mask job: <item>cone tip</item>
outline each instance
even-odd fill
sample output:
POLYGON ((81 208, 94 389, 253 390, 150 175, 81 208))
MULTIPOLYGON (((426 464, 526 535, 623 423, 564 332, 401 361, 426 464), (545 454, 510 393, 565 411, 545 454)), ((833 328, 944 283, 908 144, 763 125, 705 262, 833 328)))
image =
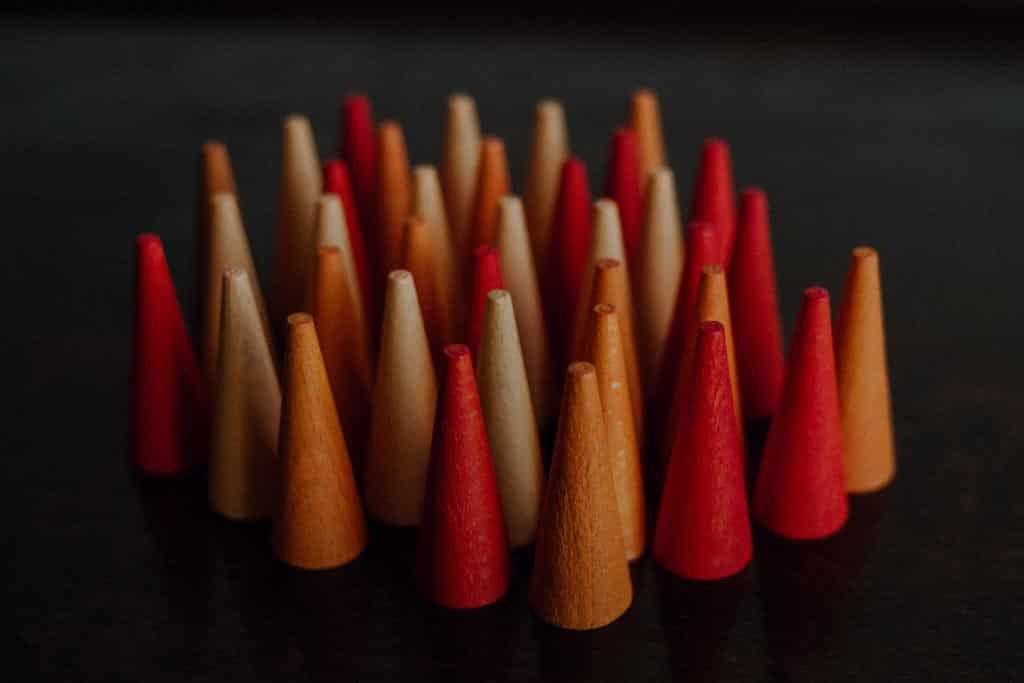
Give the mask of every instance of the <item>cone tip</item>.
POLYGON ((413 279, 410 272, 406 270, 393 270, 388 273, 388 280, 397 284, 413 279))
POLYGON ((137 235, 136 241, 138 249, 154 248, 158 248, 162 250, 163 246, 160 237, 155 233, 141 233, 137 235))
POLYGON ((741 198, 745 200, 764 200, 766 197, 766 193, 763 188, 756 186, 752 186, 743 189, 741 192, 741 198))
POLYGON ((501 289, 494 289, 487 293, 487 299, 495 304, 501 304, 503 305, 511 302, 511 295, 507 290, 501 289))
POLYGON ((877 250, 869 246, 862 245, 854 248, 851 253, 855 262, 859 264, 871 261, 876 261, 878 258, 878 254, 877 250))
POLYGON ((495 257, 497 256, 497 249, 490 245, 478 245, 474 250, 474 255, 477 259, 481 259, 495 257))
POLYGON ((827 303, 829 300, 829 293, 824 287, 818 286, 812 286, 807 288, 803 292, 803 298, 805 303, 811 303, 823 301, 827 303))
POLYGON ((570 364, 567 370, 567 376, 571 379, 581 379, 589 375, 597 373, 594 365, 588 362, 577 361, 570 364))
POLYGON ((729 144, 724 138, 718 137, 710 137, 705 139, 703 144, 705 151, 723 152, 728 153, 729 149, 729 144))
POLYGON ((632 96, 632 99, 637 102, 649 102, 656 99, 657 95, 652 89, 644 87, 635 90, 632 96))
POLYGON ((601 303, 594 306, 592 310, 597 317, 604 317, 610 315, 617 313, 616 312, 615 306, 610 304, 605 303, 601 303))
POLYGON ((296 328, 308 324, 313 324, 314 320, 311 314, 304 312, 295 312, 287 316, 287 323, 289 328, 296 328))
POLYGON ((287 114, 284 120, 284 126, 287 131, 292 131, 297 132, 310 127, 310 121, 306 115, 298 113, 287 114))
POLYGON ((469 347, 464 344, 449 344, 444 347, 444 353, 446 357, 452 361, 456 361, 465 357, 469 358, 470 352, 469 347))
POLYGON ((699 323, 698 333, 700 336, 709 335, 717 335, 721 334, 724 335, 724 327, 723 323, 717 320, 706 320, 699 323))
POLYGON ((595 267, 598 270, 605 270, 617 268, 621 266, 621 262, 619 260, 611 258, 601 258, 596 262, 595 267))
POLYGON ((507 211, 516 209, 521 206, 522 200, 518 195, 512 194, 503 195, 499 200, 499 208, 507 211))
POLYGON ((537 115, 543 117, 551 117, 560 116, 562 113, 562 103, 558 100, 554 98, 543 98, 537 101, 536 107, 537 115))
POLYGON ((338 254, 340 257, 340 248, 336 245, 330 244, 325 245, 321 245, 317 247, 317 253, 319 257, 333 256, 334 254, 338 254))
POLYGON ((240 282, 248 279, 248 275, 244 268, 238 267, 229 267, 223 271, 222 277, 225 285, 231 282, 240 282))
POLYGON ((202 153, 205 155, 219 154, 220 153, 226 152, 226 143, 220 140, 215 139, 211 139, 204 142, 201 147, 202 153))
POLYGON ((607 197, 598 198, 594 203, 594 209, 596 213, 609 213, 614 212, 617 214, 618 210, 618 206, 615 200, 607 197))
POLYGON ((422 181, 431 179, 431 177, 436 175, 437 171, 436 167, 432 164, 424 164, 416 164, 412 170, 414 177, 422 181))
POLYGON ((400 123, 394 119, 385 119, 380 122, 378 128, 381 135, 387 138, 401 135, 402 132, 400 123))
POLYGON ((351 92, 345 96, 343 102, 345 107, 350 109, 355 108, 368 108, 370 103, 368 95, 361 92, 351 92))

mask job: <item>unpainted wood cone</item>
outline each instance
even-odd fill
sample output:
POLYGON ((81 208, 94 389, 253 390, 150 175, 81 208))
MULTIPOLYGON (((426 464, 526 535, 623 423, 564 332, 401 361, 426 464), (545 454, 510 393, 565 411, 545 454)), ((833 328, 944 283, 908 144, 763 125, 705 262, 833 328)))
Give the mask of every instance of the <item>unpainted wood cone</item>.
POLYGON ((401 251, 405 222, 408 217, 412 200, 412 180, 403 131, 397 122, 389 120, 381 123, 378 129, 378 209, 376 225, 376 249, 379 272, 388 273, 401 267, 401 251))
POLYGON ((666 164, 666 155, 658 100, 656 94, 652 90, 642 89, 633 93, 630 103, 630 126, 637 135, 641 178, 647 178, 653 170, 666 164))
POLYGON ((422 511, 425 480, 430 457, 431 442, 437 399, 437 382, 412 275, 407 271, 393 271, 388 277, 376 380, 373 391, 373 406, 368 457, 364 473, 364 495, 370 516, 395 525, 418 526, 422 511))
POLYGON ((332 396, 312 316, 303 313, 289 315, 280 436, 281 481, 277 509, 273 522, 273 547, 275 554, 283 563, 306 569, 318 569, 340 566, 356 558, 365 549, 367 538, 365 520, 346 445, 332 396))
POLYGON ((412 216, 407 220, 403 249, 403 266, 412 274, 416 289, 421 312, 436 367, 443 358, 443 349, 451 335, 450 311, 444 306, 445 296, 445 286, 436 259, 437 254, 428 223, 418 216, 412 216))
POLYGON ((195 330, 196 338, 202 340, 204 335, 204 293, 208 291, 208 281, 209 275, 203 265, 208 262, 209 242, 209 230, 212 208, 210 201, 214 194, 220 192, 238 193, 227 147, 222 141, 213 140, 205 142, 200 149, 195 224, 193 239, 194 249, 193 315, 196 325, 195 330))
POLYGON ((854 248, 844 287, 837 328, 838 384, 843 435, 844 478, 847 490, 856 494, 874 491, 889 485, 895 474, 895 453, 882 306, 878 253, 871 247, 854 248))
POLYGON ((569 155, 569 140, 564 111, 560 101, 545 98, 537 103, 534 116, 534 124, 523 198, 535 262, 542 263, 549 251, 552 224, 559 188, 562 165, 569 155))
POLYGON ((657 374, 661 365, 661 358, 671 326, 678 286, 683 267, 684 253, 680 214, 673 171, 661 166, 653 171, 647 183, 645 211, 638 267, 632 270, 637 307, 642 374, 650 398, 658 382, 657 374))
POLYGON ((617 619, 630 607, 633 594, 612 473, 607 452, 607 442, 595 367, 588 363, 577 362, 569 365, 554 453, 542 507, 528 597, 532 610, 544 621, 566 629, 585 630, 600 628, 617 619))
POLYGON ((271 518, 278 482, 277 448, 281 409, 281 391, 263 316, 247 271, 242 268, 231 268, 223 272, 221 327, 217 390, 214 403, 211 450, 208 473, 208 496, 211 507, 222 516, 237 520, 255 520, 271 518))
POLYGON ((515 317, 530 389, 530 394, 535 415, 540 425, 546 425, 554 420, 557 408, 554 392, 552 361, 545 324, 538 275, 531 252, 522 203, 519 198, 511 195, 503 198, 499 203, 499 216, 497 232, 497 245, 503 281, 515 304, 515 317))
POLYGON ((474 99, 469 95, 457 93, 448 97, 442 150, 441 179, 455 253, 461 255, 468 253, 472 248, 469 244, 479 167, 481 142, 480 126, 474 99))
POLYGON ((493 290, 488 295, 476 375, 481 404, 500 494, 503 513, 511 546, 518 547, 532 543, 535 537, 543 486, 543 468, 539 438, 516 323, 511 294, 504 290, 493 290))
POLYGON ((312 312, 332 394, 349 450, 350 457, 357 476, 362 470, 365 461, 366 441, 369 422, 369 407, 367 399, 372 389, 372 374, 365 337, 360 331, 356 315, 358 297, 348 289, 352 281, 347 275, 341 251, 336 245, 318 247, 309 308, 312 312))
POLYGON ((472 239, 468 253, 480 245, 494 246, 496 242, 495 235, 498 216, 498 203, 501 198, 511 192, 511 183, 504 143, 501 138, 489 136, 483 139, 480 150, 479 176, 477 183, 477 193, 474 206, 472 239))
POLYGON ((635 429, 623 347, 616 309, 607 303, 593 306, 591 324, 586 344, 588 360, 595 365, 607 438, 608 454, 616 491, 616 497, 622 522, 623 538, 627 560, 633 560, 643 555, 646 544, 646 513, 642 462, 635 429))
POLYGON ((278 202, 278 214, 274 239, 273 311, 275 328, 284 323, 287 315, 301 309, 308 282, 312 259, 316 203, 321 193, 322 175, 312 129, 308 119, 300 115, 290 115, 285 119, 283 127, 282 155, 278 202))
POLYGON ((412 214, 420 217, 427 223, 438 276, 438 305, 444 312, 443 319, 448 322, 442 336, 445 344, 453 342, 461 324, 458 314, 461 310, 460 262, 456 257, 439 178, 435 166, 419 165, 413 169, 413 197, 412 214))
POLYGON ((249 244, 243 224, 236 196, 232 193, 220 192, 211 197, 211 217, 206 262, 196 267, 206 269, 208 288, 203 294, 203 314, 202 361, 205 381, 209 394, 215 397, 217 388, 219 345, 221 325, 223 272, 232 268, 240 268, 246 271, 258 314, 263 323, 268 342, 272 339, 268 318, 249 244))

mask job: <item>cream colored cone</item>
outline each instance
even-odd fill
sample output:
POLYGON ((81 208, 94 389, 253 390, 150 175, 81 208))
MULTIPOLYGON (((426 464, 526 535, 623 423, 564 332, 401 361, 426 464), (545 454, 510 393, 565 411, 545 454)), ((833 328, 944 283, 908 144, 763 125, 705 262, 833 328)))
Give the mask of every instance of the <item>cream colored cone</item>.
POLYGON ((643 89, 635 92, 631 98, 630 109, 630 125, 637 137, 640 169, 640 176, 643 183, 653 170, 666 164, 666 155, 658 100, 656 94, 652 90, 643 89))
POLYGON ((442 154, 441 179, 454 250, 459 255, 467 253, 467 244, 472 226, 472 218, 476 194, 481 142, 480 126, 473 98, 465 94, 454 94, 448 97, 442 154))
POLYGON ((436 274, 435 288, 439 318, 445 322, 440 341, 443 346, 455 341, 456 330, 462 329, 456 313, 461 310, 459 295, 461 291, 459 275, 459 262, 456 258, 437 171, 434 166, 420 165, 413 169, 413 215, 427 222, 436 274))
POLYGON ((552 221, 558 193, 562 166, 569 155, 569 141, 564 111, 561 103, 556 100, 546 99, 538 102, 535 111, 533 132, 524 193, 524 203, 535 262, 543 262, 549 250, 552 221))

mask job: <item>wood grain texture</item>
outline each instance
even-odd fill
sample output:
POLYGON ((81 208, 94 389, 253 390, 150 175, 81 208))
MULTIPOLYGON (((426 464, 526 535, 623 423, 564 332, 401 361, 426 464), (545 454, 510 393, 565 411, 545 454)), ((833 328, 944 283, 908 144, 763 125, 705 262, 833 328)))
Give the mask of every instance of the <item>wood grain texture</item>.
POLYGON ((660 110, 657 96, 652 90, 642 89, 633 93, 630 101, 629 114, 630 126, 637 135, 641 178, 647 178, 654 169, 664 166, 667 162, 661 121, 660 110))
POLYGON ((523 188, 523 202, 535 263, 542 263, 548 253, 562 166, 569 155, 569 139, 564 110, 561 102, 553 99, 544 99, 536 103, 527 172, 523 188))
POLYGON ((447 213, 452 233, 453 246, 456 254, 463 255, 471 248, 469 244, 480 158, 481 136, 479 121, 474 98, 462 93, 457 93, 447 97, 444 133, 442 142, 441 179, 447 213))

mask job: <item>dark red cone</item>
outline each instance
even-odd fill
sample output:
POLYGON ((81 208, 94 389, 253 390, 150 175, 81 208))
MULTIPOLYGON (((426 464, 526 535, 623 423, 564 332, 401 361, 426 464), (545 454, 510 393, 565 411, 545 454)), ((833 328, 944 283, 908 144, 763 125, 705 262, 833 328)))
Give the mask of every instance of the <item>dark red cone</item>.
POLYGON ((346 97, 343 101, 339 135, 340 143, 339 154, 347 163, 352 176, 352 181, 361 227, 371 235, 374 228, 377 208, 376 193, 378 172, 377 165, 376 132, 369 97, 359 94, 354 94, 346 97))
MULTIPOLYGON (((544 290, 547 304, 545 308, 551 338, 550 346, 557 354, 568 348, 573 328, 577 303, 586 267, 592 232, 592 208, 586 166, 578 157, 571 157, 563 163, 558 194, 552 225, 549 254, 539 256, 545 259, 545 276, 544 290)), ((559 360, 559 366, 564 365, 564 358, 559 360)))
POLYGON ((351 184, 348 166, 343 160, 331 159, 325 162, 323 167, 324 185, 324 192, 338 195, 341 201, 345 216, 350 245, 356 268, 365 310, 373 310, 370 298, 370 288, 371 284, 366 254, 365 241, 351 184))
POLYGON ((497 289, 505 289, 501 273, 498 253, 495 248, 487 245, 482 245, 475 249, 473 255, 473 278, 470 289, 469 311, 466 320, 466 328, 465 337, 474 358, 476 358, 482 333, 482 328, 486 307, 488 292, 497 289))
POLYGON ((848 516, 848 503, 843 479, 842 440, 836 375, 833 351, 829 296, 824 288, 812 287, 804 291, 803 302, 787 360, 787 369, 780 406, 772 421, 765 445, 754 497, 754 512, 760 523, 772 532, 791 539, 817 539, 830 535, 842 527, 848 516))
POLYGON ((646 179, 640 177, 636 134, 628 128, 620 127, 614 132, 605 180, 605 196, 614 200, 618 207, 627 259, 630 268, 636 268, 638 263, 641 231, 643 219, 643 192, 646 179))
POLYGON ((781 326, 776 290, 776 282, 768 219, 768 207, 765 193, 759 189, 746 189, 741 195, 739 224, 728 276, 730 301, 737 368, 742 391, 743 411, 747 419, 762 420, 770 418, 777 409, 783 381, 783 364, 781 326))
POLYGON ((447 362, 446 377, 437 410, 417 552, 417 581, 420 592, 426 599, 449 608, 472 608, 484 606, 501 598, 508 591, 510 576, 508 544, 498 489, 468 347, 462 345, 448 345, 444 351, 447 362))
POLYGON ((201 463, 205 458, 208 424, 199 368, 183 319, 160 238, 152 234, 140 234, 137 239, 136 309, 134 349, 134 464, 145 472, 153 474, 176 474, 201 463))
POLYGON ((745 482, 745 458, 734 413, 724 327, 719 321, 706 321, 699 326, 692 374, 688 383, 691 400, 687 402, 685 428, 678 431, 660 504, 653 549, 655 560, 668 571, 687 579, 712 580, 726 577, 741 571, 752 559, 752 542, 745 482))
POLYGON ((724 267, 729 266, 736 234, 736 219, 735 192, 729 146, 723 139, 711 138, 704 142, 691 199, 690 220, 711 223, 719 231, 724 267))

